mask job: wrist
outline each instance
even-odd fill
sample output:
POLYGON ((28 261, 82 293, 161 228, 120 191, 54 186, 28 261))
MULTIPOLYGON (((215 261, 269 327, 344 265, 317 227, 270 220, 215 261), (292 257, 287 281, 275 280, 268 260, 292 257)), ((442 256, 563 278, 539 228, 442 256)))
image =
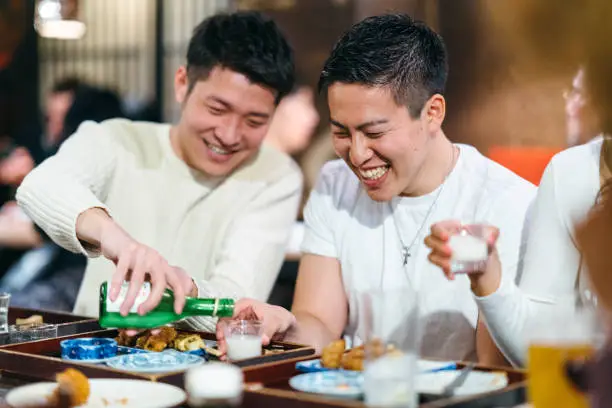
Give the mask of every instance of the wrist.
POLYGON ((186 293, 187 296, 192 297, 199 297, 199 287, 196 282, 194 278, 190 278, 188 289, 186 293))
POLYGON ((76 234, 78 239, 83 242, 99 248, 103 239, 103 236, 108 235, 113 228, 117 228, 116 224, 104 209, 100 208, 90 208, 79 215, 76 224, 76 234))
POLYGON ((483 297, 488 296, 496 292, 500 286, 501 282, 501 263, 496 249, 494 248, 487 262, 486 270, 482 273, 472 274, 468 275, 470 279, 471 289, 474 295, 478 297, 483 297))
POLYGON ((493 277, 489 276, 485 273, 481 273, 477 274, 473 274, 469 275, 470 282, 472 291, 475 296, 479 297, 483 297, 488 296, 496 292, 500 285, 500 279, 496 279, 493 277))

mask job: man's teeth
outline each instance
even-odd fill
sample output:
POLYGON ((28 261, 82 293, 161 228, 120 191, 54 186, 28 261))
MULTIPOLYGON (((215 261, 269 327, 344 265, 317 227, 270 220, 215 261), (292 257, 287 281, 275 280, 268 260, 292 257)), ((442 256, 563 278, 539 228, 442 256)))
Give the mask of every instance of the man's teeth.
POLYGON ((383 166, 372 169, 364 170, 360 170, 360 173, 362 177, 366 179, 373 180, 377 179, 381 177, 388 171, 389 167, 387 166, 383 166))
POLYGON ((214 153, 224 155, 230 154, 230 152, 220 148, 211 144, 208 144, 208 146, 214 153))

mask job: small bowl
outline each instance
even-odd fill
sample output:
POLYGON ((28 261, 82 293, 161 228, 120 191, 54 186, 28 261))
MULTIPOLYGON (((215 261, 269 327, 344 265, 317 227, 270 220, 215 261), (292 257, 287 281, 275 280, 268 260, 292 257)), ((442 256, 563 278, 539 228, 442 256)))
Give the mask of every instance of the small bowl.
POLYGON ((117 343, 114 339, 102 338, 80 338, 74 339, 64 340, 60 342, 61 352, 61 357, 65 359, 78 360, 99 360, 117 356, 117 343))
POLYGON ((9 339, 10 343, 21 343, 57 337, 57 325, 44 323, 29 323, 31 324, 19 325, 11 325, 9 328, 9 339))

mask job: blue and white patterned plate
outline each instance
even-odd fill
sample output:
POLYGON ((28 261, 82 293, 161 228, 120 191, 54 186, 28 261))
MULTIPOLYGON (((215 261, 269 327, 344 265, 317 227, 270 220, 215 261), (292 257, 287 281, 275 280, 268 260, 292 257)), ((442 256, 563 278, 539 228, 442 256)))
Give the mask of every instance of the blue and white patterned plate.
MULTIPOLYGON (((451 370, 455 370, 457 366, 455 362, 449 361, 436 361, 419 359, 417 363, 418 369, 421 373, 451 370)), ((296 363, 296 369, 299 371, 308 373, 309 372, 338 371, 343 371, 342 369, 338 370, 330 369, 322 366, 320 358, 296 363)))
POLYGON ((191 367, 199 365, 207 361, 203 357, 193 354, 185 352, 180 352, 172 349, 168 349, 161 352, 157 352, 130 354, 122 355, 106 361, 106 365, 112 368, 125 371, 148 373, 161 373, 186 370, 191 367))
POLYGON ((359 372, 351 371, 342 371, 335 370, 331 371, 325 371, 308 373, 295 376, 290 379, 289 383, 291 387, 299 391, 311 393, 323 394, 332 396, 348 398, 359 398, 362 394, 363 375, 359 372))

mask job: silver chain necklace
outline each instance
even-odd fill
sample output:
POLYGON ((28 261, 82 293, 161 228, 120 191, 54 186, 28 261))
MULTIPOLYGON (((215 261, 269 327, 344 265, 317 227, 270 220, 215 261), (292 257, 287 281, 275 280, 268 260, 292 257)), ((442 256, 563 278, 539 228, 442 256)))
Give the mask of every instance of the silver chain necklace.
POLYGON ((455 160, 455 147, 453 144, 452 149, 452 155, 450 165, 446 175, 438 191, 434 200, 428 210, 414 238, 408 247, 406 245, 401 234, 395 211, 390 202, 389 203, 395 227, 401 247, 402 266, 406 266, 410 257, 412 256, 411 250, 417 241, 421 233, 439 198, 452 171, 455 160))

